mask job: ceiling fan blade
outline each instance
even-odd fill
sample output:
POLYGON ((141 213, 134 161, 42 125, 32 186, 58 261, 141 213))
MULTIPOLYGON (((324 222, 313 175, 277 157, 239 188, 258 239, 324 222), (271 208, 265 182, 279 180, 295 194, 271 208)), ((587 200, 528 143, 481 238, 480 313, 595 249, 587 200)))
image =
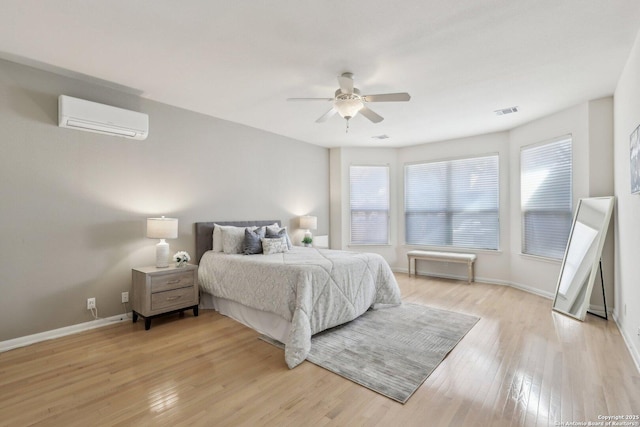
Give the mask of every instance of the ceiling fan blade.
POLYGON ((408 93, 391 93, 387 94, 382 94, 366 95, 362 98, 367 102, 396 102, 409 101, 411 97, 408 93))
POLYGON ((365 106, 363 106, 359 111, 359 113, 374 123, 378 123, 385 119, 384 118, 365 106))
POLYGON ((333 98, 287 98, 287 101, 332 101, 335 99, 333 98))
POLYGON ((335 108, 331 108, 330 110, 326 112, 326 113, 316 120, 316 123, 322 123, 326 121, 337 113, 337 111, 335 108))
POLYGON ((337 77, 339 83, 340 89, 343 94, 352 94, 354 91, 354 85, 352 75, 351 73, 343 73, 342 75, 337 77))

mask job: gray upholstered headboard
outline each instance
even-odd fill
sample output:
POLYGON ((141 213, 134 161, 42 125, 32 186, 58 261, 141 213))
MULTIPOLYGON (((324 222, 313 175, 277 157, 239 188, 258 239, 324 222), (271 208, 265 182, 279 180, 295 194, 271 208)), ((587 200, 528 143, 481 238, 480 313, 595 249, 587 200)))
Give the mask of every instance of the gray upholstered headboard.
POLYGON ((258 221, 233 221, 211 222, 199 222, 195 223, 196 249, 196 256, 195 260, 199 264, 202 256, 205 252, 212 249, 212 236, 214 224, 235 226, 239 227, 262 226, 270 225, 276 223, 281 226, 280 220, 260 220, 258 221))

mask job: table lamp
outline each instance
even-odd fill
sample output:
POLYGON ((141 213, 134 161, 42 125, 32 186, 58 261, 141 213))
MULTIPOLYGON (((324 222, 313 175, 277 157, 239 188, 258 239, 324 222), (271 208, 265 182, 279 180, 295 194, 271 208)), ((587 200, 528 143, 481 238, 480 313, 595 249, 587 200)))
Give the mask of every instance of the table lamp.
POLYGON ((307 216, 301 216, 299 219, 299 225, 301 229, 305 229, 306 230, 305 234, 305 238, 312 238, 312 234, 310 230, 315 230, 317 227, 317 217, 315 216, 311 216, 305 215, 307 216))
POLYGON ((149 238, 160 239, 160 241, 156 246, 156 268, 165 268, 169 266, 169 245, 164 239, 174 239, 178 237, 178 219, 174 218, 166 218, 163 216, 160 218, 147 218, 147 237, 149 238))

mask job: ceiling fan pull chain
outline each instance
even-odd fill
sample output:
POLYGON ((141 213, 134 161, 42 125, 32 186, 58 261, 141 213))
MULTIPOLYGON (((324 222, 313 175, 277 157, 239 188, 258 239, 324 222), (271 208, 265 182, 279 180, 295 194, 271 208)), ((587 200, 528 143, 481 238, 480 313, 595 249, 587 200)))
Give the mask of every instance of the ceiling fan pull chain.
POLYGON ((349 119, 346 119, 346 129, 345 133, 348 133, 349 131, 349 119))

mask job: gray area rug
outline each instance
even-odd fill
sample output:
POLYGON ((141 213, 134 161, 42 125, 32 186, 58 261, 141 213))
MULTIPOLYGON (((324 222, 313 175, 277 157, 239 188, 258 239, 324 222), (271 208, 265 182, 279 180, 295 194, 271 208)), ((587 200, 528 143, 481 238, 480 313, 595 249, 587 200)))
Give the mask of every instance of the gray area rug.
POLYGON ((307 360, 354 382, 401 403, 405 403, 457 344, 478 321, 477 317, 421 305, 404 303, 400 306, 368 311, 360 317, 348 323, 317 334, 313 336, 311 350, 307 360))

